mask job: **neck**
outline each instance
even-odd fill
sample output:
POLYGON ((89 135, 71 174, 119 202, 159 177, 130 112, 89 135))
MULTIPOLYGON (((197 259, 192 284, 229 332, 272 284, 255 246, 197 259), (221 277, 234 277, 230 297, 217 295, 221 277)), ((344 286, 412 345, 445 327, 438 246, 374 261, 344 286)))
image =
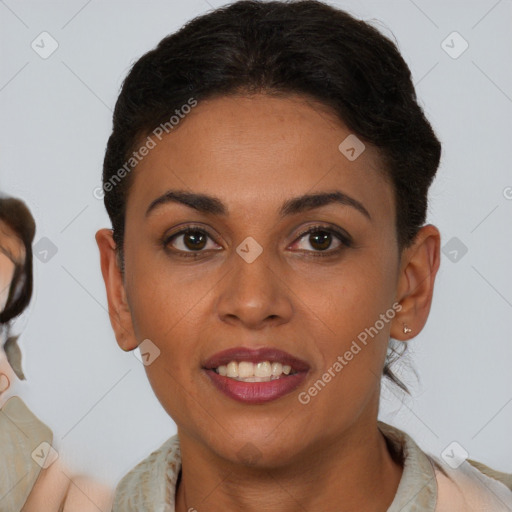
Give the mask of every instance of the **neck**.
POLYGON ((362 430, 360 425, 356 425, 333 442, 319 443, 288 465, 269 468, 242 465, 206 455, 194 439, 179 433, 182 458, 182 473, 176 496, 176 512, 185 512, 207 510, 211 512, 223 512, 227 510, 290 512, 300 509, 345 512, 354 510, 378 512, 386 512, 393 501, 402 473, 402 465, 393 459, 385 440, 374 419, 373 426, 362 430))

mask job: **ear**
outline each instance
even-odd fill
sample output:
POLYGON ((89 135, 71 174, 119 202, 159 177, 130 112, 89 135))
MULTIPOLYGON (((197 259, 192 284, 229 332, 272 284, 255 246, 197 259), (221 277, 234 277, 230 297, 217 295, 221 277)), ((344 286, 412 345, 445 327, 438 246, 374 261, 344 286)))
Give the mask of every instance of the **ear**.
POLYGON ((402 254, 398 281, 396 301, 403 307, 392 323, 390 335, 395 339, 404 341, 417 335, 423 328, 427 320, 430 311, 433 295, 435 278, 440 264, 440 231, 434 226, 429 224, 422 227, 419 231, 412 245, 404 250, 402 254), (404 333, 403 326, 404 322, 411 329, 410 333, 404 333))
POLYGON ((110 321, 118 344, 123 350, 128 351, 135 349, 138 345, 134 332, 131 314, 127 300, 124 284, 123 276, 120 269, 116 247, 112 234, 112 230, 108 229, 102 229, 97 232, 95 237, 99 249, 100 255, 101 269, 106 289, 110 321))

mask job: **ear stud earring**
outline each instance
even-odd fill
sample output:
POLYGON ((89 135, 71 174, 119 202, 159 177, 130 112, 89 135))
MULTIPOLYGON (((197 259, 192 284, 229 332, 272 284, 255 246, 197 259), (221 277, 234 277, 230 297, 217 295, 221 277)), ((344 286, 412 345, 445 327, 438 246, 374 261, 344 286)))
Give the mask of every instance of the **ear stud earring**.
POLYGON ((408 333, 412 332, 412 329, 407 326, 408 325, 404 323, 403 326, 403 332, 404 334, 408 334, 408 333))

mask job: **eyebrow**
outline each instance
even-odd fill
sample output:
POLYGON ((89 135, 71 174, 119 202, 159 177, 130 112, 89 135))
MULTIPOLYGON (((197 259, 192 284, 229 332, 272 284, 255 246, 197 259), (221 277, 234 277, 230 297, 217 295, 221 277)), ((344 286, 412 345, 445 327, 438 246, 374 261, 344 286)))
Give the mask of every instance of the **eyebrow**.
MULTIPOLYGON (((334 203, 352 207, 364 215, 370 222, 372 219, 368 211, 361 202, 340 191, 332 191, 330 192, 321 192, 306 194, 286 200, 282 205, 278 212, 281 217, 289 216, 314 209, 334 203)), ((146 211, 146 217, 160 206, 170 203, 179 203, 203 213, 222 216, 228 215, 228 209, 220 199, 210 195, 179 190, 170 190, 153 201, 151 203, 146 211)))

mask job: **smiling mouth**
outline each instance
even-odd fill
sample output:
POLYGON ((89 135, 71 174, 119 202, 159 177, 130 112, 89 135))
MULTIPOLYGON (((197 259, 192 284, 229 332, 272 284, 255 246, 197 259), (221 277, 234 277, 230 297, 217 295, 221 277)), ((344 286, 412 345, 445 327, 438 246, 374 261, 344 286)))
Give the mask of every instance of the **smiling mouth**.
POLYGON ((203 369, 215 387, 230 398, 248 404, 261 404, 275 400, 290 393, 302 383, 308 374, 309 366, 306 362, 280 350, 271 348, 251 349, 240 347, 218 353, 203 364, 203 369))
POLYGON ((297 373, 290 365, 279 362, 262 361, 255 363, 248 361, 231 361, 226 365, 222 365, 214 369, 216 373, 222 376, 239 381, 246 382, 267 382, 297 373))

